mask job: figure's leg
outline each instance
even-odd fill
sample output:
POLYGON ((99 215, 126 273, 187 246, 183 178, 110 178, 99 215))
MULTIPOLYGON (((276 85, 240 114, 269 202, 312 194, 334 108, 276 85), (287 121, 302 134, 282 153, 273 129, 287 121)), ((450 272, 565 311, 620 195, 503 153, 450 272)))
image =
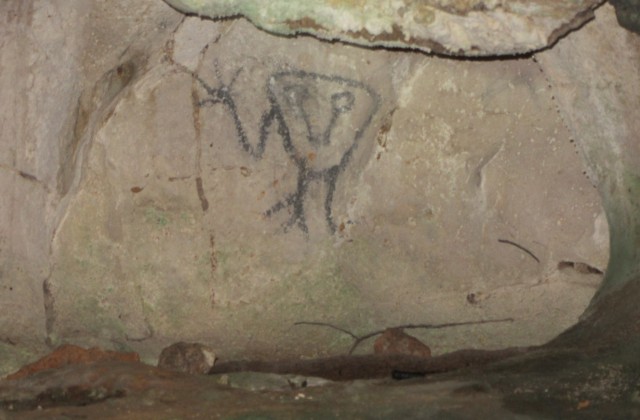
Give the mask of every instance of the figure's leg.
POLYGON ((279 201, 264 213, 268 217, 285 208, 292 207, 292 212, 288 221, 284 223, 285 231, 295 225, 306 235, 308 235, 308 227, 306 223, 306 219, 304 209, 304 200, 308 188, 309 178, 308 172, 303 168, 299 173, 296 191, 286 196, 285 199, 279 201))
POLYGON ((324 206, 325 210, 325 217, 330 231, 333 235, 336 230, 336 226, 334 221, 332 217, 332 203, 335 190, 336 186, 337 178, 340 171, 340 166, 334 166, 325 171, 324 177, 324 181, 327 189, 324 206))
POLYGON ((304 209, 304 201, 308 187, 309 179, 307 168, 305 167, 299 169, 297 190, 294 196, 292 218, 290 223, 296 223, 301 230, 308 236, 308 228, 306 224, 306 219, 304 209))

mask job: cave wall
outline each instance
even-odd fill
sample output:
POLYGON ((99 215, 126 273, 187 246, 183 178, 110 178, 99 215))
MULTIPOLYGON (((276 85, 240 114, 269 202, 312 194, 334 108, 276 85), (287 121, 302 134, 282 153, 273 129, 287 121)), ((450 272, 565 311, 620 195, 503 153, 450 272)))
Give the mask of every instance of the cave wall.
POLYGON ((214 21, 181 14, 160 1, 135 3, 97 1, 54 4, 14 1, 3 2, 2 87, 0 187, 5 198, 0 209, 0 306, 0 344, 13 364, 23 353, 66 342, 138 350, 151 359, 171 340, 205 341, 229 357, 271 354, 306 356, 341 353, 349 348, 350 338, 330 329, 293 326, 296 321, 328 322, 360 333, 406 323, 432 323, 512 317, 514 322, 419 333, 437 353, 458 348, 542 344, 576 322, 598 288, 606 268, 605 292, 637 273, 637 202, 637 120, 630 110, 637 109, 637 49, 620 47, 638 42, 616 26, 612 7, 599 8, 596 20, 539 55, 500 61, 463 61, 413 52, 363 48, 322 42, 310 37, 285 38, 262 32, 243 20, 214 21), (591 44, 607 30, 595 60, 591 44), (609 269, 609 220, 614 238, 609 269))

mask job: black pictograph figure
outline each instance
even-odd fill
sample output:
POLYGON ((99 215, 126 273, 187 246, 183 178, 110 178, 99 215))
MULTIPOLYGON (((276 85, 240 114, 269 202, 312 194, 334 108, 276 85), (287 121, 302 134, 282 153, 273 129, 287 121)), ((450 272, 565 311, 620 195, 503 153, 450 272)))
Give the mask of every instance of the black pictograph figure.
POLYGON ((278 72, 270 76, 267 82, 266 91, 269 107, 261 116, 258 143, 252 143, 247 137, 234 100, 233 86, 241 70, 237 71, 228 84, 224 83, 216 65, 218 87, 213 88, 198 76, 193 75, 206 92, 208 97, 200 101, 199 106, 210 106, 220 104, 227 108, 232 117, 241 148, 255 158, 260 159, 263 155, 270 128, 274 123, 285 151, 297 168, 298 173, 296 190, 281 199, 263 213, 268 217, 286 208, 291 208, 291 216, 285 224, 285 231, 293 226, 308 234, 304 205, 309 185, 313 182, 325 183, 324 213, 329 230, 334 234, 336 227, 332 215, 332 204, 338 176, 347 166, 353 154, 379 107, 379 95, 370 87, 360 82, 338 76, 313 73, 298 70, 278 72), (356 116, 348 114, 359 110, 356 116))

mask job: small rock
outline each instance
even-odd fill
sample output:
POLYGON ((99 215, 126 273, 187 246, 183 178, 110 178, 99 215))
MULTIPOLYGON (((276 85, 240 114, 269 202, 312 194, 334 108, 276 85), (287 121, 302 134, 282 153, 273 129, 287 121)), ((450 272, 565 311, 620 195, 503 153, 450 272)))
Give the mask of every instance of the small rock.
POLYGON ((415 356, 427 357, 431 357, 431 349, 416 338, 405 333, 402 328, 387 328, 382 334, 374 343, 374 354, 403 354, 415 356))
POLYGON ((193 343, 177 342, 163 349, 159 357, 158 367, 164 369, 194 374, 207 374, 213 366, 216 358, 213 350, 207 346, 199 343, 193 343))

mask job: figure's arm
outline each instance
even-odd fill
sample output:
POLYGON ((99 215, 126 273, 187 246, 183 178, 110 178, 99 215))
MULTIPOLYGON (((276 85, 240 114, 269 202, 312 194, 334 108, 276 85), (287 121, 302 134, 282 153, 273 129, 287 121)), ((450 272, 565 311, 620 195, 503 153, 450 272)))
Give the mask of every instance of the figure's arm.
MULTIPOLYGON (((229 84, 224 84, 216 65, 216 74, 220 84, 218 88, 213 88, 198 76, 194 74, 194 77, 207 93, 209 97, 199 102, 197 106, 212 106, 216 104, 221 104, 227 108, 231 115, 238 138, 238 141, 245 152, 247 152, 253 157, 258 159, 262 157, 269 132, 269 128, 275 119, 282 123, 278 117, 277 107, 275 107, 273 103, 269 110, 264 113, 261 119, 260 126, 260 138, 255 148, 249 140, 241 122, 235 102, 233 98, 232 88, 241 70, 237 71, 229 84)), ((278 130, 281 132, 282 128, 278 130)))

